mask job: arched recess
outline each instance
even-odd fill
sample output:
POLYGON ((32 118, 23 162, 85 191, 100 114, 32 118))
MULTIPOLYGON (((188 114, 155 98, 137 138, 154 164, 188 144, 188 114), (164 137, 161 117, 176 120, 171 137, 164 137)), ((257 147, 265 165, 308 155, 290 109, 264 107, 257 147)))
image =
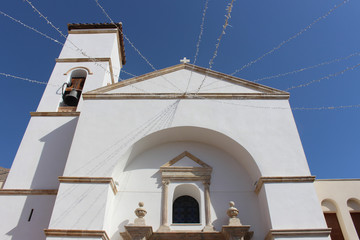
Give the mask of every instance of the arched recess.
POLYGON ((358 236, 360 240, 360 202, 358 199, 354 198, 350 198, 347 202, 348 209, 350 213, 352 220, 358 236))
MULTIPOLYGON (((210 183, 211 215, 211 222, 217 230, 221 230, 221 226, 228 224, 228 217, 226 213, 229 201, 234 201, 240 212, 238 217, 246 224, 251 225, 254 231, 255 237, 262 238, 267 232, 263 218, 269 218, 268 210, 261 212, 260 202, 256 200, 259 196, 254 191, 254 182, 262 175, 254 159, 243 146, 224 134, 210 129, 184 126, 161 130, 144 137, 128 148, 127 153, 122 155, 112 173, 113 179, 119 183, 119 192, 115 197, 111 206, 107 206, 111 221, 112 234, 117 235, 116 231, 122 231, 125 225, 131 223, 134 216, 133 211, 136 207, 136 202, 143 201, 148 212, 145 223, 152 226, 155 230, 160 227, 163 201, 161 196, 163 187, 161 180, 160 167, 184 151, 188 151, 210 166, 214 168, 210 183), (146 196, 140 195, 147 190, 146 196)), ((205 185, 201 180, 189 183, 194 185, 199 193, 200 202, 195 195, 187 194, 197 199, 200 205, 200 226, 187 226, 186 229, 202 230, 206 225, 205 208, 205 185)), ((189 182, 181 181, 169 185, 169 197, 167 206, 171 209, 172 202, 179 192, 175 190, 177 186, 186 186, 189 182)), ((175 230, 187 230, 179 228, 182 226, 169 226, 175 230)), ((169 221, 172 216, 168 216, 169 221)))
POLYGON ((330 199, 324 199, 321 203, 322 208, 326 222, 328 227, 332 229, 331 231, 331 235, 330 235, 332 240, 344 240, 344 236, 338 216, 338 207, 335 201, 334 201, 330 199))
POLYGON ((168 142, 187 141, 198 142, 214 146, 226 152, 239 162, 244 167, 254 183, 262 176, 260 169, 253 157, 250 154, 242 145, 223 133, 206 128, 187 126, 183 126, 179 127, 175 127, 161 130, 150 134, 144 137, 131 146, 125 157, 124 161, 119 161, 115 167, 112 175, 114 178, 125 169, 127 165, 129 165, 134 158, 143 152, 154 147, 168 142))

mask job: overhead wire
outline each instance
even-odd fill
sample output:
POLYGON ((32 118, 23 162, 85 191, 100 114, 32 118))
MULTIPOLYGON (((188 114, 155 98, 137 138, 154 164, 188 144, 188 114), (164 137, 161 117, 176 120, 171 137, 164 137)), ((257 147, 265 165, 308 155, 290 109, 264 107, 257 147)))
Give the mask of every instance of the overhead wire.
POLYGON ((359 64, 354 65, 346 68, 341 71, 334 73, 328 75, 318 79, 307 82, 308 83, 301 84, 287 88, 285 91, 288 91, 293 89, 298 88, 306 87, 314 83, 319 82, 325 79, 329 79, 333 77, 335 77, 346 72, 350 70, 352 70, 360 66, 360 62, 359 64))
MULTIPOLYGON (((66 35, 62 33, 59 29, 33 5, 29 0, 25 0, 34 10, 34 11, 38 13, 41 18, 42 18, 53 28, 63 37, 73 46, 77 49, 75 50, 81 53, 81 54, 89 59, 97 66, 98 66, 104 70, 108 74, 118 78, 121 80, 120 76, 110 72, 110 71, 106 69, 103 65, 98 62, 96 58, 93 58, 88 55, 81 49, 69 39, 68 39, 66 35)), ((142 92, 149 94, 152 94, 140 88, 133 85, 130 85, 130 87, 134 88, 142 92)), ((165 88, 167 87, 161 86, 165 88)), ((115 24, 114 22, 111 23, 115 24)))
POLYGON ((29 29, 33 31, 50 40, 54 42, 63 46, 64 44, 56 39, 49 36, 48 35, 41 32, 35 28, 28 25, 17 19, 16 19, 13 17, 1 11, 0 10, 0 14, 11 19, 12 21, 16 22, 29 29))
POLYGON ((325 19, 338 8, 350 1, 351 0, 345 0, 341 3, 337 5, 336 5, 323 15, 319 17, 310 24, 286 40, 283 41, 279 44, 270 50, 254 60, 253 60, 248 63, 244 65, 240 68, 236 70, 232 73, 230 75, 232 76, 246 68, 247 68, 259 61, 268 55, 278 50, 283 46, 289 42, 295 39, 311 28, 312 28, 313 25, 324 19, 325 19))
MULTIPOLYGON (((200 44, 202 39, 202 37, 204 30, 205 19, 208 7, 208 4, 209 0, 206 0, 205 3, 203 11, 201 24, 200 27, 200 32, 198 38, 198 40, 196 44, 196 51, 194 57, 193 66, 193 70, 196 63, 200 48, 200 44)), ((187 86, 185 90, 185 93, 187 93, 190 83, 193 71, 190 71, 190 75, 188 81, 187 86)))
MULTIPOLYGON (((218 51, 222 38, 225 33, 226 28, 229 26, 229 20, 231 17, 231 13, 233 8, 233 4, 235 0, 233 0, 227 5, 226 10, 227 14, 225 16, 225 22, 223 25, 222 30, 219 37, 218 37, 214 52, 212 57, 209 62, 209 68, 207 69, 211 70, 214 63, 214 61, 217 56, 218 51)), ((202 81, 195 94, 196 94, 199 92, 205 81, 207 76, 207 73, 205 73, 205 75, 202 81)))
POLYGON ((259 78, 252 81, 257 82, 259 82, 264 80, 276 78, 286 76, 288 75, 297 73, 302 72, 306 70, 313 69, 322 66, 337 62, 338 62, 349 59, 349 58, 360 55, 360 52, 356 52, 344 57, 338 58, 327 61, 314 65, 302 68, 288 72, 270 76, 259 78))
MULTIPOLYGON (((113 20, 105 10, 100 4, 98 0, 94 0, 99 8, 101 9, 104 14, 110 21, 121 33, 131 46, 150 67, 155 71, 157 71, 157 70, 150 62, 140 51, 140 50, 135 47, 133 43, 123 32, 113 20)), ((167 82, 180 92, 182 92, 182 90, 177 87, 177 86, 167 79, 162 75, 161 77, 167 82)))
POLYGON ((27 78, 16 76, 11 74, 5 73, 0 72, 0 75, 7 77, 9 77, 13 78, 18 79, 32 83, 34 83, 44 85, 49 85, 53 86, 60 87, 60 85, 53 84, 45 82, 34 80, 27 78))

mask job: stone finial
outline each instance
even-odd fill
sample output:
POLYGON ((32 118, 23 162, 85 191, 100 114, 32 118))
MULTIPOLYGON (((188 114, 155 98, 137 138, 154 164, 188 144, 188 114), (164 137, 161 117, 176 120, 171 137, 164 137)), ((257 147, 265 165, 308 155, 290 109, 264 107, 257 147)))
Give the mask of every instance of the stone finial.
POLYGON ((235 208, 235 203, 232 201, 230 201, 229 204, 230 206, 228 210, 227 211, 227 215, 228 215, 230 219, 229 220, 229 225, 232 226, 241 226, 241 223, 239 218, 237 218, 239 212, 237 208, 235 208))
POLYGON ((147 212, 144 207, 143 209, 144 204, 143 202, 139 202, 139 207, 134 211, 136 216, 139 218, 135 219, 134 224, 135 225, 145 225, 145 220, 144 218, 147 213, 147 212))
POLYGON ((230 207, 227 211, 227 215, 231 218, 236 218, 239 212, 237 208, 233 207, 235 206, 235 203, 232 201, 229 202, 230 207))

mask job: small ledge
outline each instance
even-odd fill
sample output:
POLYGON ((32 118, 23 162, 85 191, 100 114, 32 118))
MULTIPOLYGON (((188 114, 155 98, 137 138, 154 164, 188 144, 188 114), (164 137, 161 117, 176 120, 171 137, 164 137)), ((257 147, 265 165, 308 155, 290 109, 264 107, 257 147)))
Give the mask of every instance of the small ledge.
POLYGON ((114 181, 112 177, 75 177, 59 176, 58 178, 60 183, 85 183, 106 184, 110 184, 111 187, 114 194, 115 196, 117 192, 117 189, 114 181))
POLYGON ((53 117, 70 116, 79 116, 80 114, 80 112, 30 112, 30 114, 32 117, 43 116, 53 117))
POLYGON ((0 189, 0 195, 57 195, 58 190, 56 189, 0 189))
POLYGON ((169 226, 202 226, 202 224, 198 223, 174 223, 169 226))
POLYGON ((256 184, 255 191, 258 194, 260 191, 264 183, 295 183, 314 182, 315 180, 315 176, 276 176, 274 177, 260 177, 256 184))

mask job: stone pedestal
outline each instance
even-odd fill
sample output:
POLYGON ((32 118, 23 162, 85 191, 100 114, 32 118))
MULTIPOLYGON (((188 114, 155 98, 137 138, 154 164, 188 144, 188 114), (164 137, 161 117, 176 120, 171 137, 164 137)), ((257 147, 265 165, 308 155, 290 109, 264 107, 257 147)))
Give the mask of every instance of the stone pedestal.
POLYGON ((249 231, 250 227, 251 226, 242 225, 244 226, 232 226, 226 225, 222 227, 222 232, 224 236, 225 240, 249 240, 252 238, 253 234, 253 232, 249 231))

